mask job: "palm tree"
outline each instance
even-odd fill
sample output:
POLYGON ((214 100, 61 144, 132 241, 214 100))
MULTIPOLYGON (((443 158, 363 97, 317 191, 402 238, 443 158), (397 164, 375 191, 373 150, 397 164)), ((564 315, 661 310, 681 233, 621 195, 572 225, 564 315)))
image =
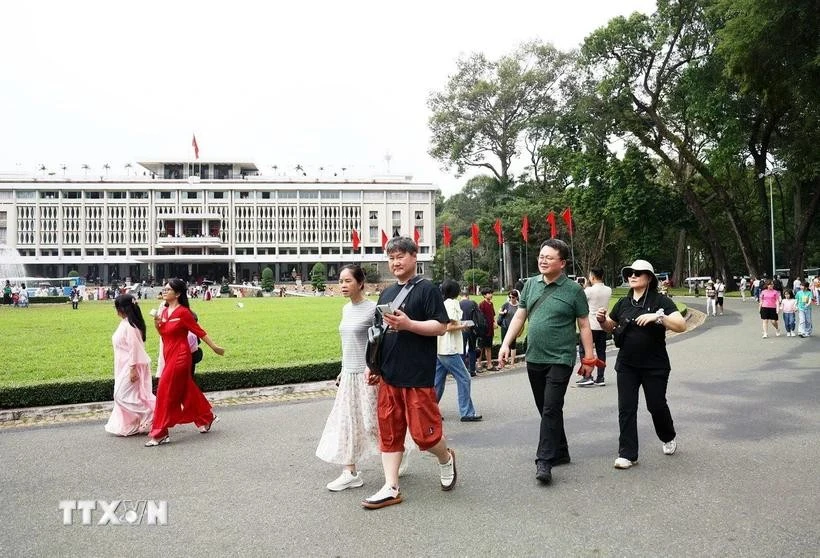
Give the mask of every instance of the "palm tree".
POLYGON ((106 176, 108 176, 109 168, 110 170, 110 165, 107 163, 106 162, 103 166, 104 170, 105 168, 106 176))
POLYGON ((61 168, 63 172, 63 176, 65 177, 67 166, 66 164, 62 164, 61 167, 61 168))
POLYGON ((41 164, 39 168, 40 172, 41 171, 44 176, 47 169, 47 167, 43 164, 41 164))
POLYGON ((87 173, 90 168, 91 167, 87 164, 83 164, 81 167, 85 172, 85 176, 87 176, 87 173))
POLYGON ((126 165, 125 163, 125 167, 127 171, 127 176, 130 177, 130 171, 132 167, 132 165, 131 163, 127 163, 126 165))

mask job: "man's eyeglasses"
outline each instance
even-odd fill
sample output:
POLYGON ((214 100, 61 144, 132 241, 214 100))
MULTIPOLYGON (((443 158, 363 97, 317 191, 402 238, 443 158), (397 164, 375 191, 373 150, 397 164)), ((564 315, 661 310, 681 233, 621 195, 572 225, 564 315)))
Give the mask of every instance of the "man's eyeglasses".
POLYGON ((562 260, 562 258, 553 256, 542 256, 538 255, 537 260, 540 262, 550 262, 558 260, 562 260))

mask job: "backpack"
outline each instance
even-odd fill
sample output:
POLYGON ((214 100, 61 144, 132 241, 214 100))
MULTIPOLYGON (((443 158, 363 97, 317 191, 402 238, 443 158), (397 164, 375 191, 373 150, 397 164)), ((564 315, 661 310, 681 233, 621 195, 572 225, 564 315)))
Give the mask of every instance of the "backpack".
POLYGON ((486 335, 487 329, 487 322, 485 316, 480 310, 477 303, 473 302, 471 313, 469 319, 473 321, 472 332, 476 337, 482 337, 486 335))

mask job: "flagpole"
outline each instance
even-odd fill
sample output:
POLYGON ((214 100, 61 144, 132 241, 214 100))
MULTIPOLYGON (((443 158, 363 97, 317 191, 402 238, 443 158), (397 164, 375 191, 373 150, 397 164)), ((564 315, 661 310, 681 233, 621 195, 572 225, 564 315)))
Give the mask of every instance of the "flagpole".
POLYGON ((574 253, 574 236, 572 230, 570 231, 571 247, 571 253, 573 268, 573 274, 577 276, 576 265, 574 253))

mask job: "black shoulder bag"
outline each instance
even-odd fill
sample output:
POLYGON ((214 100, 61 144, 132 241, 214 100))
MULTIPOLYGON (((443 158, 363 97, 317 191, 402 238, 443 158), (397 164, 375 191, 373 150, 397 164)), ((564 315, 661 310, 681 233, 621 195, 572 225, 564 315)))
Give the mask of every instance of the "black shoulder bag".
MULTIPOLYGON (((381 370, 382 348, 384 340, 385 332, 388 327, 384 324, 381 314, 377 311, 374 317, 373 324, 368 329, 368 341, 365 354, 366 364, 369 369, 371 374, 381 375, 381 370)), ((405 284, 396 297, 390 304, 393 308, 398 309, 404 301, 417 282, 416 276, 405 284)))

